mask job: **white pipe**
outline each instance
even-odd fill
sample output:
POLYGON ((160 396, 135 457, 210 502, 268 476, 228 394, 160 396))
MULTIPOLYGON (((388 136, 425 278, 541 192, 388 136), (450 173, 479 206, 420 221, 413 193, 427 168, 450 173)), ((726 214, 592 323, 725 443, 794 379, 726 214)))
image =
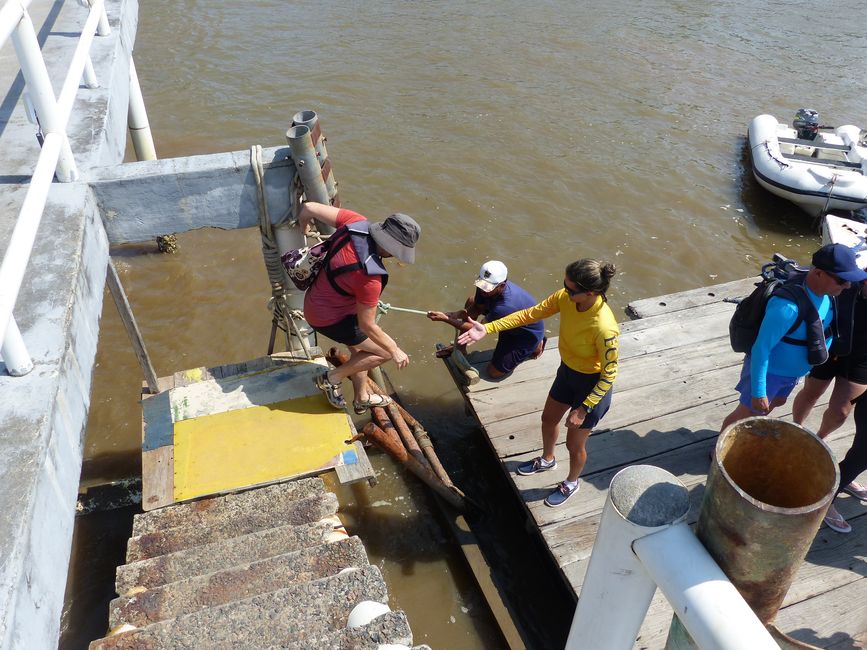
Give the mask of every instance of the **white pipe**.
POLYGON ((88 55, 85 62, 83 75, 84 85, 89 89, 94 89, 99 88, 99 83, 95 73, 91 57, 88 55))
POLYGON ((65 137, 57 133, 47 133, 46 137, 14 229, 9 239, 6 253, 0 266, 0 341, 6 342, 6 333, 30 257, 37 232, 65 137))
POLYGON ((5 338, 0 349, 8 373, 13 376, 23 376, 30 372, 34 367, 18 327, 13 317, 10 317, 6 330, 5 338))
POLYGON ((86 64, 89 59, 89 54, 101 13, 104 7, 104 0, 93 0, 90 12, 83 28, 57 102, 59 114, 62 120, 64 131, 70 115, 74 101, 76 97, 86 64))
POLYGON ((20 1, 12 0, 8 0, 0 10, 0 48, 4 47, 3 46, 16 29, 25 12, 25 8, 20 1))
MULTIPOLYGON (((97 29, 97 34, 102 37, 107 36, 111 34, 111 30, 105 8, 104 3, 100 13, 99 23, 97 29)), ((92 7, 93 5, 92 0, 90 3, 92 7)))
POLYGON ((148 120, 144 100, 133 59, 130 56, 129 78, 128 127, 136 155, 137 160, 156 160, 157 156, 153 139, 148 120))
POLYGON ((632 547, 648 573, 665 595, 695 643, 703 650, 780 650, 778 645, 704 547, 684 522, 662 531, 636 540, 632 547))
MULTIPOLYGON (((61 182, 71 182, 78 179, 78 173, 65 130, 66 121, 59 112, 53 89, 30 17, 25 11, 12 38, 24 78, 43 130, 46 134, 54 133, 60 136, 59 157, 56 161, 56 169, 51 170, 52 178, 56 170, 58 178, 61 182)), ((80 70, 76 79, 82 78, 80 70)))
POLYGON ((566 650, 620 650, 632 648, 657 586, 633 553, 631 545, 635 539, 663 530, 685 518, 689 509, 689 492, 678 479, 664 470, 650 466, 631 466, 622 470, 612 479, 586 574, 566 645, 566 650))

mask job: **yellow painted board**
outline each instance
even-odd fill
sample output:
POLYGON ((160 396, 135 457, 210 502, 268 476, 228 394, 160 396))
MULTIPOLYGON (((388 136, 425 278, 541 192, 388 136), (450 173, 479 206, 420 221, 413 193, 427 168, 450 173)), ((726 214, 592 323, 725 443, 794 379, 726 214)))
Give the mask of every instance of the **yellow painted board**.
POLYGON ((303 474, 335 465, 341 453, 351 448, 344 443, 352 434, 346 412, 333 410, 320 395, 316 395, 181 421, 174 424, 174 500, 180 501, 236 488, 264 483, 303 474))

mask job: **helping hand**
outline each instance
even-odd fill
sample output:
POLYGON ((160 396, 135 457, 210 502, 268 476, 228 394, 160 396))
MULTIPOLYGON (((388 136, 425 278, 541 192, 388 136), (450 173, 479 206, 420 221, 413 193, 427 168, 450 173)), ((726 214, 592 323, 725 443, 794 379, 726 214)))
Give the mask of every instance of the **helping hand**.
POLYGON ((427 311, 427 318, 435 322, 449 322, 449 317, 446 313, 439 311, 427 311))
POLYGON ((765 415, 769 413, 770 409, 769 402, 767 397, 753 397, 751 401, 751 406, 753 411, 761 415, 765 415))
POLYGON ((467 321, 471 324, 471 328, 459 336, 457 341, 459 345, 466 346, 478 341, 486 336, 485 326, 481 323, 469 317, 467 321))

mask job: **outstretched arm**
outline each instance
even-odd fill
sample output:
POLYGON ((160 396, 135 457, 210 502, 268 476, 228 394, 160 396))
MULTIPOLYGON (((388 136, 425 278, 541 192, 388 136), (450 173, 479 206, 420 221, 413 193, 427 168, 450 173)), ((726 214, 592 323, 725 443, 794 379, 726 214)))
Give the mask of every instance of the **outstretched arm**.
POLYGON ((307 234, 310 226, 314 219, 332 228, 336 228, 339 208, 332 206, 309 201, 302 204, 302 208, 299 212, 299 223, 302 233, 307 234))
POLYGON ((466 346, 478 341, 485 337, 487 333, 485 326, 481 323, 471 318, 468 318, 471 328, 459 336, 457 341, 459 345, 466 346))

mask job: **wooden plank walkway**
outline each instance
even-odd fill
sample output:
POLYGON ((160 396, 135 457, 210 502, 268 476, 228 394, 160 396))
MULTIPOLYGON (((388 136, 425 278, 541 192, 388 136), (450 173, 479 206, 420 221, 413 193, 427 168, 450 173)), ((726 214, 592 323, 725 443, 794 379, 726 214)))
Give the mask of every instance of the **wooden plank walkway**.
MULTIPOLYGON (((630 303, 627 312, 638 319, 621 323, 620 366, 612 408, 588 443, 588 459, 579 493, 558 509, 544 506, 543 500, 557 482, 565 477, 568 455, 562 437, 556 452, 561 464, 557 471, 526 477, 515 474, 516 465, 537 455, 541 448, 540 413, 560 359, 554 338, 541 359, 525 363, 511 376, 498 382, 485 381, 483 369, 490 357, 490 351, 470 353, 469 360, 484 377, 477 385, 463 388, 467 400, 536 528, 576 598, 581 588, 610 480, 623 467, 634 464, 652 464, 672 472, 688 487, 691 498, 690 524, 697 520, 709 463, 708 455, 716 440, 721 422, 738 400, 734 390, 743 356, 732 352, 728 342, 728 321, 735 305, 724 299, 742 297, 750 291, 755 278, 630 303)), ((867 508, 846 495, 837 500, 838 509, 854 526, 853 534, 843 535, 821 528, 776 620, 779 628, 800 640, 826 648, 867 648, 867 508)), ((664 647, 672 610, 658 591, 635 646, 650 649, 664 647)), ((826 440, 840 458, 851 444, 854 430, 851 420, 826 440)), ((819 404, 806 425, 817 427, 824 404, 819 404)), ((785 406, 774 414, 789 419, 792 411, 785 406)))

